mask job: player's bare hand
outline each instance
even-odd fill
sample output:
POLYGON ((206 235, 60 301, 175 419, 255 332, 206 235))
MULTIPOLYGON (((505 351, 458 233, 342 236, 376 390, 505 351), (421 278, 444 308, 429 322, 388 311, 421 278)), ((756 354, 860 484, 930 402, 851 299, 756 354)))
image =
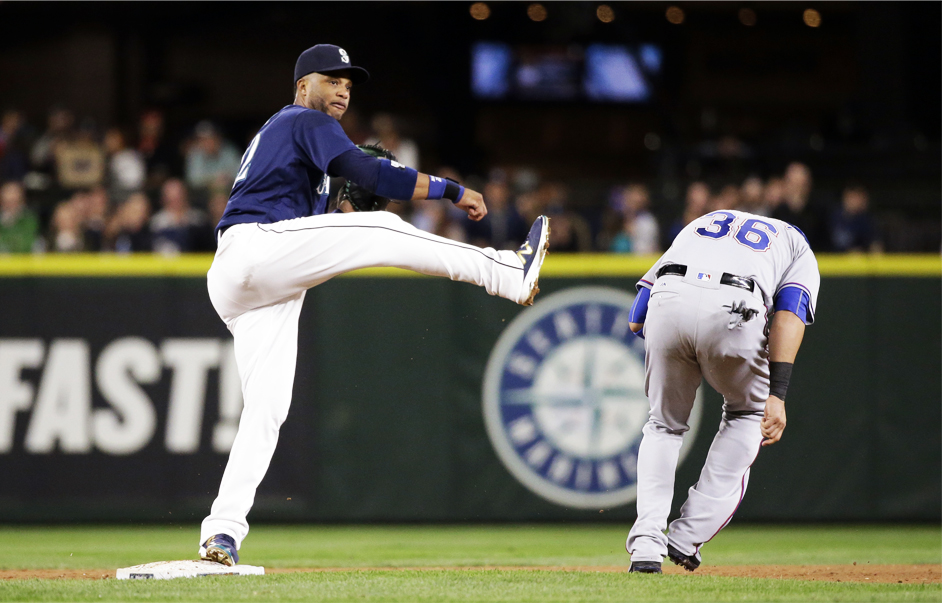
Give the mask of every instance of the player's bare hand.
POLYGON ((775 396, 770 396, 766 403, 764 416, 760 423, 760 430, 764 439, 761 446, 769 446, 779 441, 786 426, 786 415, 784 401, 775 396))
POLYGON ((455 205, 466 212, 471 220, 476 221, 480 221, 488 213, 481 193, 465 188, 463 195, 455 205))

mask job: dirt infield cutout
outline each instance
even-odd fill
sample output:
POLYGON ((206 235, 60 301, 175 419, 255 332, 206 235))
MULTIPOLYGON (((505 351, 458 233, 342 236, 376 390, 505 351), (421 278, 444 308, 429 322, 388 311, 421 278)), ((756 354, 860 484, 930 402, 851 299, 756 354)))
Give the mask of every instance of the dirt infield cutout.
MULTIPOLYGON (((684 574, 694 578, 699 575, 772 579, 784 579, 835 582, 893 583, 916 584, 942 583, 942 565, 936 564, 901 565, 877 565, 865 564, 843 565, 764 565, 742 566, 703 566, 693 573, 685 572, 680 568, 665 563, 664 574, 684 574)), ((468 571, 475 570, 498 571, 552 571, 617 573, 627 571, 627 566, 473 566, 453 567, 390 567, 330 568, 266 568, 266 574, 375 571, 468 571)), ((0 579, 115 579, 115 570, 97 569, 8 569, 0 571, 0 579)))

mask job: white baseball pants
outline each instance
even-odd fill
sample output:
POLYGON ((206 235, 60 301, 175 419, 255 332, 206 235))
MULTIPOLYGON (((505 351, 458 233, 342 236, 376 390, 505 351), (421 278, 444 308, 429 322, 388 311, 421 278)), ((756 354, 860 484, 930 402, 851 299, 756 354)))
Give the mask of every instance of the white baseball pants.
POLYGON ((666 275, 658 279, 653 287, 644 328, 646 348, 646 392, 652 406, 638 455, 638 517, 629 534, 626 545, 633 561, 661 561, 667 554, 667 541, 684 555, 699 555, 699 548, 723 528, 731 519, 743 497, 748 481, 749 469, 757 455, 762 441, 759 425, 769 393, 766 324, 766 309, 759 294, 714 282, 705 286, 687 277, 666 275), (674 478, 683 436, 688 429, 687 423, 702 377, 724 397, 724 416, 698 481, 691 489, 678 519, 671 523, 665 536, 674 488, 674 478), (758 314, 735 327, 736 315, 729 312, 740 301, 758 314))
POLYGON ((297 357, 298 321, 306 290, 343 273, 367 267, 390 266, 479 285, 489 293, 518 302, 523 290, 523 267, 515 252, 483 249, 449 240, 421 231, 388 212, 326 214, 267 224, 243 224, 230 227, 222 235, 207 281, 212 304, 233 335, 237 365, 241 380, 244 405, 239 427, 220 486, 219 493, 201 527, 200 544, 215 534, 229 534, 239 547, 249 531, 247 515, 253 504, 256 490, 265 475, 277 443, 279 431, 290 406, 297 357))

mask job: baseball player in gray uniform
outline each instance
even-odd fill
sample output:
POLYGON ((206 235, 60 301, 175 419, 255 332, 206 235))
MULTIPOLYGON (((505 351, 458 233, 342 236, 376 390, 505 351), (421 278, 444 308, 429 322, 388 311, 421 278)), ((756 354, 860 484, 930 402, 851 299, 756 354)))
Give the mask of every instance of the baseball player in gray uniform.
POLYGON ((807 324, 812 324, 820 280, 816 260, 803 233, 789 223, 739 211, 721 210, 699 217, 683 229, 670 247, 637 284, 638 293, 631 315, 631 329, 646 340, 645 385, 651 408, 638 455, 637 517, 625 545, 631 556, 630 572, 660 573, 664 556, 691 572, 701 564, 700 548, 730 522, 745 493, 751 466, 761 447, 779 442, 786 424, 785 397, 794 361, 807 324), (674 477, 684 432, 702 378, 724 397, 722 422, 711 446, 698 482, 690 489, 679 518, 671 523, 665 535, 674 487, 674 477))

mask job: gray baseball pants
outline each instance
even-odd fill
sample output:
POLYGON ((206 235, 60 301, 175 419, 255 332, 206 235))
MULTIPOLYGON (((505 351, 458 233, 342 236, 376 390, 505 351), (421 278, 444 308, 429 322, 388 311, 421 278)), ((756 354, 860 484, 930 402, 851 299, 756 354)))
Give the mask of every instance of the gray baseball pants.
POLYGON ((629 533, 626 547, 633 561, 661 561, 667 554, 667 542, 684 554, 699 557, 699 549, 730 521, 746 490, 750 468, 761 446, 760 422, 769 393, 766 308, 759 293, 719 283, 719 273, 707 283, 696 280, 696 272, 689 269, 687 276, 666 275, 657 279, 653 287, 644 328, 646 347, 646 390, 651 406, 638 456, 638 518, 629 533), (675 472, 684 432, 702 378, 724 397, 723 418, 698 480, 681 509, 681 516, 670 524, 669 534, 664 535, 672 502, 675 472), (733 308, 746 308, 757 312, 748 321, 733 308))

